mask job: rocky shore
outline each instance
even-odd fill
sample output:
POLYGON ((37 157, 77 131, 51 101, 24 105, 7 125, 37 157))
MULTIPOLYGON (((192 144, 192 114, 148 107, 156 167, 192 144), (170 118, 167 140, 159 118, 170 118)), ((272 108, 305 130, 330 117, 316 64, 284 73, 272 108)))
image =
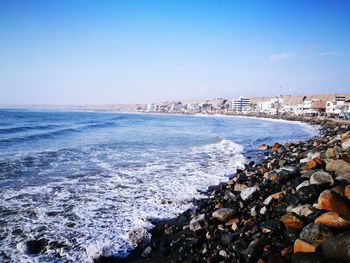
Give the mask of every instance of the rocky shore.
POLYGON ((157 223, 155 228, 151 231, 152 239, 147 243, 140 243, 127 259, 109 258, 99 258, 96 262, 257 262, 263 263, 288 262, 300 263, 309 262, 350 262, 350 123, 327 120, 298 118, 293 120, 305 121, 312 125, 321 125, 320 136, 304 142, 295 142, 282 145, 277 142, 273 145, 259 145, 259 161, 247 163, 244 170, 239 170, 224 183, 209 188, 206 199, 196 201, 196 208, 185 212, 175 219, 157 223))

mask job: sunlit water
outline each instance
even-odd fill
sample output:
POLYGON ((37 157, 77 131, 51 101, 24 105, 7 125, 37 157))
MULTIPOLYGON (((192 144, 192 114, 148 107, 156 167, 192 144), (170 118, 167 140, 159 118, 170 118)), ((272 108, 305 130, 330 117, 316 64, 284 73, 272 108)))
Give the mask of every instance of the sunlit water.
POLYGON ((174 217, 192 206, 191 199, 202 197, 197 190, 202 190, 209 186, 226 180, 227 176, 243 165, 246 156, 252 155, 259 144, 305 139, 315 134, 316 130, 299 123, 284 122, 230 117, 217 117, 154 115, 86 112, 0 110, 0 262, 86 262, 101 253, 125 256, 128 250, 134 246, 130 233, 136 233, 145 238, 149 237, 145 229, 152 227, 149 220, 174 217), (37 255, 26 254, 26 241, 44 238, 50 241, 44 252, 37 255))

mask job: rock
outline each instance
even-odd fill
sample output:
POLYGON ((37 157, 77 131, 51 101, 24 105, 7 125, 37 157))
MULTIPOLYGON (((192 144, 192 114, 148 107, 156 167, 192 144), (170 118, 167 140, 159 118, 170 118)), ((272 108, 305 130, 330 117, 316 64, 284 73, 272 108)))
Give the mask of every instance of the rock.
POLYGON ((266 198, 263 202, 264 205, 269 205, 273 199, 271 195, 270 196, 266 198))
POLYGON ((296 194, 300 199, 302 202, 303 203, 311 203, 316 201, 319 195, 318 189, 317 189, 316 185, 310 185, 308 186, 304 186, 297 190, 296 194))
POLYGON ((322 160, 318 157, 315 158, 310 160, 306 163, 305 170, 311 170, 318 167, 322 165, 322 160))
POLYGON ((221 208, 213 212, 212 217, 218 219, 219 221, 226 222, 231 219, 234 213, 234 210, 229 208, 221 208))
POLYGON ((336 260, 332 260, 325 258, 322 254, 317 252, 302 253, 298 252, 300 253, 295 253, 292 257, 291 263, 341 263, 341 262, 336 260))
POLYGON ((303 253, 311 252, 315 252, 318 245, 317 244, 312 242, 310 243, 307 242, 299 239, 297 239, 294 243, 294 253, 302 252, 303 253))
POLYGON ((225 258, 229 256, 228 255, 226 251, 224 250, 220 250, 219 253, 219 255, 225 258))
POLYGON ((283 146, 281 144, 277 143, 276 143, 272 146, 271 150, 274 151, 275 151, 281 148, 283 146))
POLYGON ((334 237, 329 239, 322 244, 321 249, 323 255, 328 258, 342 260, 346 262, 350 262, 350 232, 344 232, 334 237))
POLYGON ((240 192, 246 189, 247 188, 249 187, 244 184, 236 183, 234 187, 234 191, 239 192, 240 192))
POLYGON ((258 261, 259 257, 262 253, 262 251, 263 247, 266 242, 264 239, 261 239, 257 238, 255 239, 249 243, 249 245, 247 249, 243 251, 243 255, 245 256, 245 262, 250 263, 254 263, 258 261))
POLYGON ((267 233, 272 232, 279 233, 277 232, 281 231, 281 225, 279 221, 275 220, 268 220, 260 224, 260 228, 261 228, 263 233, 267 233))
POLYGON ((262 144, 258 146, 258 150, 268 150, 269 146, 265 144, 262 144))
POLYGON ((341 144, 343 149, 346 150, 348 150, 350 147, 350 137, 348 137, 342 140, 342 144, 341 144))
POLYGON ((41 239, 37 240, 31 240, 26 242, 26 253, 31 254, 38 254, 43 251, 48 243, 49 242, 45 239, 41 239))
POLYGON ((303 222, 296 216, 290 213, 283 215, 281 218, 282 223, 286 226, 287 229, 301 229, 303 226, 303 222))
POLYGON ((334 185, 334 181, 332 177, 329 173, 321 171, 317 171, 311 176, 310 180, 310 184, 314 184, 321 185, 325 184, 330 185, 334 185))
POLYGON ((305 205, 301 205, 296 207, 292 209, 291 208, 291 212, 297 214, 298 216, 302 216, 306 217, 313 213, 314 210, 311 205, 307 204, 305 205))
POLYGON ((263 215, 265 215, 267 211, 267 210, 266 206, 264 206, 260 209, 259 213, 263 215))
POLYGON ((191 220, 189 225, 190 229, 191 230, 195 232, 202 229, 207 229, 208 225, 208 224, 205 218, 205 214, 201 214, 196 216, 191 220))
POLYGON ((332 227, 338 229, 350 229, 350 221, 343 219, 345 218, 340 217, 338 213, 334 212, 328 212, 321 215, 315 219, 315 223, 318 224, 322 224, 326 226, 332 227))
POLYGON ((334 172, 338 175, 347 174, 345 173, 350 173, 350 163, 347 162, 343 160, 339 159, 340 160, 334 160, 328 163, 327 162, 326 169, 329 172, 334 172))
POLYGON ((278 193, 273 194, 266 198, 263 202, 264 205, 269 205, 273 199, 278 199, 282 197, 284 195, 283 192, 276 192, 278 193))
POLYGON ((296 229, 287 229, 284 233, 285 238, 291 242, 289 243, 294 243, 297 238, 298 240, 299 236, 300 230, 296 229))
POLYGON ((265 179, 272 181, 276 181, 280 178, 279 174, 275 171, 269 171, 271 172, 266 172, 263 177, 265 179))
POLYGON ((305 241, 309 242, 318 241, 322 241, 327 240, 327 239, 332 237, 333 235, 330 231, 326 231, 326 230, 323 226, 318 224, 310 223, 304 227, 300 233, 299 238, 305 241))
POLYGON ((337 212, 340 216, 347 220, 350 220, 350 201, 345 198, 334 192, 329 190, 324 190, 320 195, 318 199, 318 204, 321 209, 325 209, 325 210, 337 212))
POLYGON ((305 181, 299 184, 296 188, 296 190, 298 190, 302 187, 311 185, 310 184, 310 181, 308 180, 305 181))
POLYGON ((350 185, 347 185, 344 190, 344 195, 349 201, 350 199, 350 185))
POLYGON ((329 159, 338 158, 338 153, 336 149, 334 148, 328 148, 326 151, 326 158, 329 159))
POLYGON ((146 258, 150 256, 152 251, 152 247, 150 246, 149 246, 141 253, 141 257, 146 258))
POLYGON ((346 131, 348 132, 345 132, 340 135, 340 139, 343 140, 349 137, 350 135, 350 131, 346 131))
POLYGON ((254 185, 253 187, 249 187, 243 190, 240 195, 243 200, 247 200, 250 199, 257 190, 257 189, 254 185))

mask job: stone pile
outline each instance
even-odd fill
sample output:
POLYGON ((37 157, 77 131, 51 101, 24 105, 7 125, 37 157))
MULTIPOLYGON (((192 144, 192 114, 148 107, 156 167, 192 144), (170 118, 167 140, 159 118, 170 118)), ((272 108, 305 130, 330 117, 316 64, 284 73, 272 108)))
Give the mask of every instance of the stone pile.
POLYGON ((225 183, 210 188, 208 192, 209 198, 199 201, 195 210, 185 212, 178 218, 157 226, 153 231, 152 241, 139 247, 138 251, 125 260, 129 262, 140 262, 144 261, 155 262, 238 262, 247 263, 258 262, 262 263, 287 262, 301 263, 306 262, 350 262, 350 125, 324 121, 320 137, 302 142, 258 146, 261 156, 260 161, 247 163, 244 170, 239 170, 225 183))

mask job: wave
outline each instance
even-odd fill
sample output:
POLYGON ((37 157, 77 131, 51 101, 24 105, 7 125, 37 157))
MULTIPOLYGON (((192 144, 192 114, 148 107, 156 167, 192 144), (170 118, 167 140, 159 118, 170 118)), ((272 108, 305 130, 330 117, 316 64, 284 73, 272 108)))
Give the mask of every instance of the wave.
MULTIPOLYGON (((152 220, 170 218, 192 207, 191 199, 204 197, 199 190, 204 190, 209 186, 226 180, 228 173, 243 165, 244 161, 242 146, 224 138, 214 138, 215 142, 205 145, 174 150, 170 159, 157 149, 150 149, 148 153, 155 157, 152 162, 144 161, 143 165, 114 165, 121 159, 127 164, 135 152, 125 153, 106 148, 88 148, 77 151, 61 151, 40 154, 34 162, 38 167, 50 157, 68 164, 65 168, 72 175, 36 185, 23 185, 18 189, 4 189, 0 194, 1 206, 16 214, 7 213, 4 219, 6 223, 5 231, 0 236, 4 241, 3 251, 15 261, 35 261, 35 256, 24 254, 25 242, 38 233, 50 243, 64 244, 64 249, 48 249, 45 253, 40 255, 40 262, 53 262, 59 254, 63 261, 82 262, 91 262, 100 255, 115 255, 124 256, 141 240, 148 240, 150 236, 148 231, 152 226, 152 220), (16 233, 15 229, 21 229, 21 234, 7 234, 16 233)), ((53 165, 55 161, 48 165, 52 174, 62 171, 62 167, 53 165)))
POLYGON ((50 129, 59 127, 62 125, 47 124, 49 125, 45 125, 29 126, 20 126, 16 127, 0 128, 0 134, 6 134, 11 133, 22 132, 26 131, 35 130, 50 129))
MULTIPOLYGON (((75 133, 82 132, 85 130, 96 128, 100 128, 115 127, 117 123, 111 122, 104 122, 102 123, 97 123, 81 126, 54 130, 42 133, 36 133, 27 135, 25 134, 21 136, 12 137, 3 139, 0 139, 0 143, 14 143, 26 141, 31 140, 46 139, 53 138, 57 136, 65 135, 71 133, 75 133)), ((52 125, 50 126, 49 125, 45 126, 21 127, 13 128, 8 128, 7 133, 11 132, 15 132, 32 130, 36 130, 53 128, 60 127, 60 125, 52 125)), ((6 129, 3 129, 4 134, 6 129)))

